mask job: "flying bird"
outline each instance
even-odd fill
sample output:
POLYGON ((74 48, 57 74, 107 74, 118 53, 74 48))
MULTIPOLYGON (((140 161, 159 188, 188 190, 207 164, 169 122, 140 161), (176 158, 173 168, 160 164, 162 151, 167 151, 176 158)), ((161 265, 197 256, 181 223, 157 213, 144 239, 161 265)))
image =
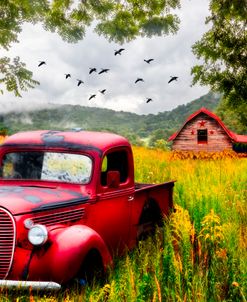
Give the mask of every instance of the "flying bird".
POLYGON ((95 68, 90 68, 89 74, 94 73, 92 72, 97 72, 97 69, 95 68))
POLYGON ((110 70, 109 69, 105 69, 101 68, 101 70, 98 74, 106 73, 110 70))
POLYGON ((119 54, 120 55, 122 54, 120 53, 126 49, 123 48, 118 49, 120 50, 115 50, 114 54, 115 56, 119 54))
POLYGON ((142 81, 143 82, 145 81, 141 78, 137 78, 135 82, 136 83, 142 81))
POLYGON ((67 79, 72 76, 70 75, 72 74, 65 74, 65 78, 67 79))
POLYGON ((104 94, 106 90, 107 89, 104 89, 99 91, 103 94, 104 94))
POLYGON ((46 62, 44 61, 39 61, 41 63, 38 64, 38 68, 39 67, 46 64, 46 62))
POLYGON ((175 80, 177 81, 178 77, 176 76, 171 76, 171 79, 167 82, 169 83, 175 80))
POLYGON ((146 103, 148 103, 152 101, 154 101, 150 98, 147 98, 146 103))
POLYGON ((144 59, 145 62, 149 64, 151 63, 149 62, 151 62, 155 59, 146 59, 148 60, 144 59))
POLYGON ((96 97, 96 94, 94 94, 90 96, 89 99, 90 100, 96 97))
POLYGON ((77 79, 78 83, 77 86, 79 86, 83 83, 85 82, 81 81, 83 80, 77 79))

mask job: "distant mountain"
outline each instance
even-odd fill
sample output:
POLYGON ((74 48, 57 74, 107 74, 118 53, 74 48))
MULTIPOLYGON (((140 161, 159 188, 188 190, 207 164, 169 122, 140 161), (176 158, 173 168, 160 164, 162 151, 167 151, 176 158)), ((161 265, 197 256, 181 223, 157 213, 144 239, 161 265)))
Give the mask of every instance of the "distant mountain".
POLYGON ((62 130, 76 128, 81 128, 87 130, 109 131, 118 133, 126 136, 132 139, 150 137, 155 131, 162 130, 161 134, 167 137, 178 129, 189 115, 203 106, 214 112, 220 100, 219 95, 209 93, 185 105, 181 105, 170 111, 166 111, 158 114, 139 115, 132 113, 99 108, 85 107, 77 105, 62 105, 50 108, 18 113, 9 113, 2 115, 1 119, 5 126, 9 129, 11 133, 25 130, 46 129, 62 130))

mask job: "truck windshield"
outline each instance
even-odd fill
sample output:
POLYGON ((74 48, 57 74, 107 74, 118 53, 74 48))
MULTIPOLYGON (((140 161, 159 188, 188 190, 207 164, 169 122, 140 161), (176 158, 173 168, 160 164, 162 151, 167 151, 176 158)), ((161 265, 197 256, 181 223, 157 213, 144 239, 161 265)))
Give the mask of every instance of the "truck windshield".
POLYGON ((64 182, 85 184, 90 181, 92 170, 92 162, 91 158, 85 155, 68 153, 48 152, 38 152, 16 152, 8 153, 3 156, 1 168, 1 178, 6 179, 23 179, 55 181, 60 181, 64 182))

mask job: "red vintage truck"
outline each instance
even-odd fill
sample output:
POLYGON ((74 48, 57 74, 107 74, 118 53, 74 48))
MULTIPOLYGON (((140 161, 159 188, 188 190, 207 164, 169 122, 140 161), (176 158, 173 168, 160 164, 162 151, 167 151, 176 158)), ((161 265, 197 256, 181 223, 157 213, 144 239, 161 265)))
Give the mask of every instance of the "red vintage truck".
POLYGON ((76 278, 84 278, 97 268, 105 268, 112 263, 113 255, 119 255, 135 246, 138 239, 154 228, 156 224, 162 223, 163 219, 173 208, 173 191, 174 181, 158 184, 142 184, 134 182, 134 168, 132 150, 129 141, 121 136, 109 133, 83 131, 79 129, 69 131, 39 131, 21 132, 8 137, 0 148, 0 286, 14 287, 19 286, 29 286, 42 288, 57 289, 64 284, 76 278))

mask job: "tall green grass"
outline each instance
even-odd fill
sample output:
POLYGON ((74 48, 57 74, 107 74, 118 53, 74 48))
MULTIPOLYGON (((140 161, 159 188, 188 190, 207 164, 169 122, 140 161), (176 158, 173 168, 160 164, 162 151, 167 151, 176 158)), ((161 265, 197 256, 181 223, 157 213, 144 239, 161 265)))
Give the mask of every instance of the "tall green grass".
POLYGON ((136 301, 140 302, 153 301, 201 301, 246 301, 247 277, 247 209, 246 205, 247 197, 247 159, 191 160, 171 160, 169 152, 165 152, 158 150, 150 150, 139 147, 134 149, 136 180, 140 182, 157 183, 163 182, 173 179, 177 181, 174 188, 174 200, 177 210, 165 222, 164 228, 157 231, 155 236, 139 243, 138 247, 120 259, 116 259, 114 269, 110 270, 108 276, 103 285, 96 282, 91 286, 70 289, 55 295, 50 294, 45 296, 37 295, 31 292, 26 295, 14 295, 3 293, 0 297, 0 301, 115 301, 136 301))

